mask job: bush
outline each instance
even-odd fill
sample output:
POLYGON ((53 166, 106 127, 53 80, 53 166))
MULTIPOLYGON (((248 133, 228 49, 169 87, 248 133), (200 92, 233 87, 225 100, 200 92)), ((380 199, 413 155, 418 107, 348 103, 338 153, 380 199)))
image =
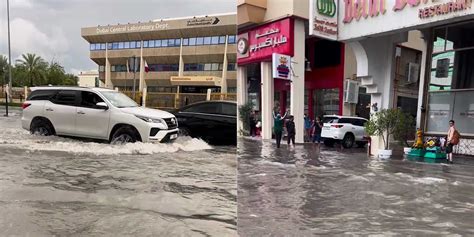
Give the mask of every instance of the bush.
POLYGON ((371 115, 370 120, 366 124, 365 129, 368 135, 373 136, 382 136, 384 142, 384 146, 387 151, 389 148, 389 137, 396 132, 401 135, 403 130, 401 127, 404 122, 400 120, 406 115, 399 109, 384 109, 371 115))
POLYGON ((416 132, 416 122, 414 118, 410 114, 406 113, 401 113, 394 134, 393 133, 395 140, 396 140, 403 146, 410 147, 409 143, 408 145, 408 140, 413 137, 416 132))

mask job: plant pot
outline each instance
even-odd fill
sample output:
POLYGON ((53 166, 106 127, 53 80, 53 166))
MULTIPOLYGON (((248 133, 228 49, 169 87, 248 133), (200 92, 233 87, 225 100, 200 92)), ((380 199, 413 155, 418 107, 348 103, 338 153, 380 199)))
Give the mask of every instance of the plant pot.
POLYGON ((384 150, 380 149, 378 152, 378 157, 383 159, 387 159, 391 157, 392 155, 392 150, 384 150))
POLYGON ((410 147, 404 147, 404 154, 407 155, 411 152, 412 148, 410 147))

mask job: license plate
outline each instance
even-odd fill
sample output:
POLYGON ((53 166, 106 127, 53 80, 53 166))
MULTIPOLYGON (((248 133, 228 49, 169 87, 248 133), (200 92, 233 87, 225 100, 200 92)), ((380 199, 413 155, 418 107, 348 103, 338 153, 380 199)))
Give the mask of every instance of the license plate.
POLYGON ((172 134, 170 138, 171 139, 176 139, 178 135, 176 134, 172 134))

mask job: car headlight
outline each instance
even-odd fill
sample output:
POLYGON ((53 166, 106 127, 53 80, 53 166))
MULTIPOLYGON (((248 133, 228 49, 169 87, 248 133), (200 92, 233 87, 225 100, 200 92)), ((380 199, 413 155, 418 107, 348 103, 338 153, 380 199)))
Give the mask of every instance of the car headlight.
POLYGON ((164 124, 164 121, 161 119, 150 118, 148 117, 136 115, 134 115, 138 118, 146 122, 153 123, 160 123, 164 124))

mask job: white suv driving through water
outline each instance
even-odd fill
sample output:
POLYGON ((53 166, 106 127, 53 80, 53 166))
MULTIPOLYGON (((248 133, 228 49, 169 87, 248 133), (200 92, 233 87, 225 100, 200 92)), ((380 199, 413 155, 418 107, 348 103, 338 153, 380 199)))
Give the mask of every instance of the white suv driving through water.
POLYGON ((335 142, 341 142, 344 148, 351 148, 355 143, 359 147, 364 147, 367 143, 367 137, 364 126, 368 119, 357 117, 343 116, 331 115, 327 115, 323 117, 323 126, 321 136, 324 140, 324 144, 328 146, 333 146, 335 142))
POLYGON ((34 87, 27 99, 22 105, 23 110, 22 117, 22 128, 43 135, 59 135, 106 140, 112 143, 137 142, 165 142, 176 139, 178 135, 178 124, 175 116, 167 112, 138 106, 134 101, 124 94, 114 90, 99 88, 71 87, 34 87))

